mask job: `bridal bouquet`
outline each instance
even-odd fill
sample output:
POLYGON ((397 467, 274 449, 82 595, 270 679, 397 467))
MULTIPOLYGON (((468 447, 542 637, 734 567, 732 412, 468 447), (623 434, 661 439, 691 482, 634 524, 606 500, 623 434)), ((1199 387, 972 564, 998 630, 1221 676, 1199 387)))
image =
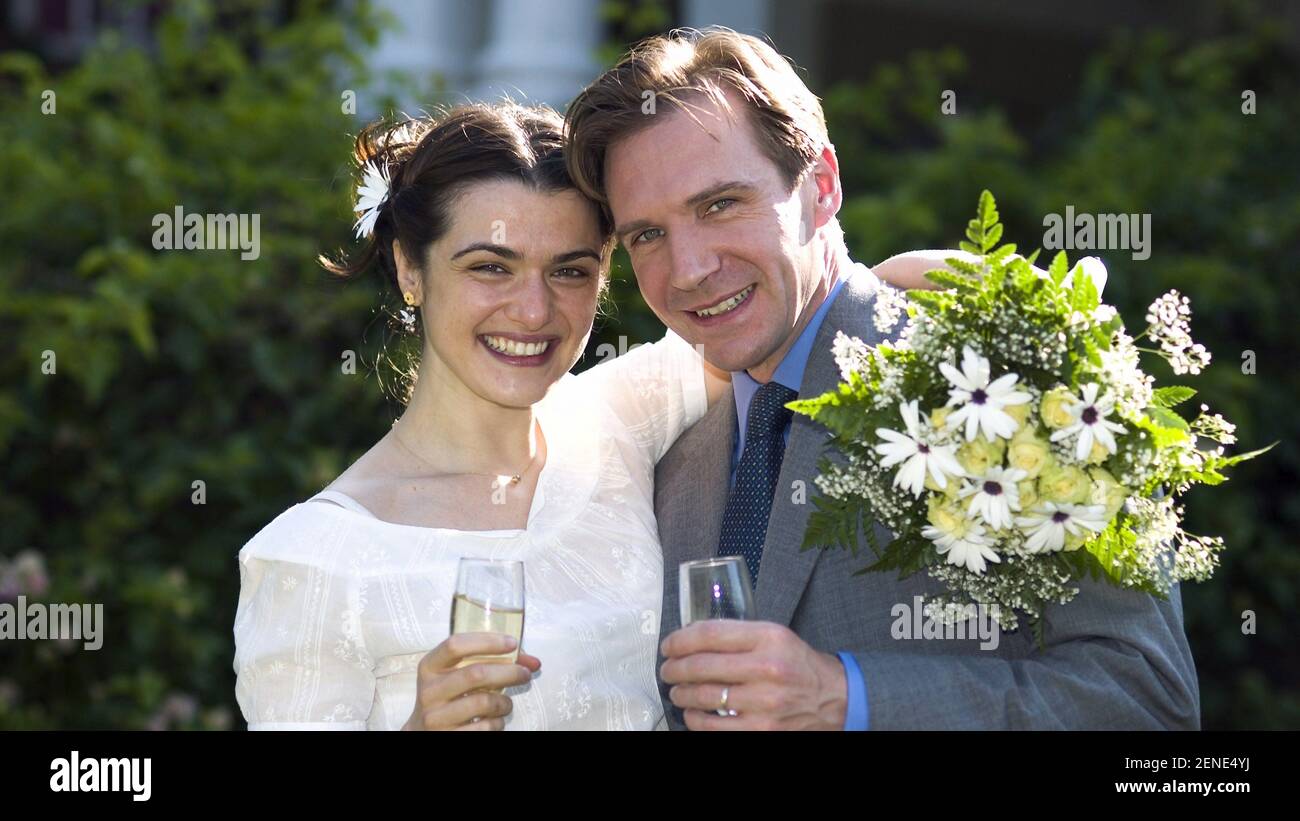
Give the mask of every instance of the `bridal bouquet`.
POLYGON ((876 297, 875 324, 884 333, 907 315, 897 342, 872 347, 839 333, 834 352, 843 380, 836 390, 789 406, 825 425, 841 458, 823 458, 804 548, 843 546, 857 555, 861 530, 878 560, 861 572, 895 570, 904 576, 923 571, 944 584, 949 595, 926 603, 926 615, 944 624, 963 619, 979 604, 1006 630, 1015 630, 1023 613, 1041 643, 1042 608, 1049 602, 1066 604, 1079 592, 1074 583, 1086 576, 1165 597, 1175 582, 1207 579, 1216 567, 1223 540, 1184 531, 1179 497, 1193 485, 1222 483, 1225 469, 1264 451, 1226 456, 1223 445, 1235 442, 1233 424, 1203 406, 1191 421, 1175 410, 1196 393, 1184 386, 1157 387, 1139 365, 1140 351, 1162 355, 1178 374, 1200 372, 1211 356, 1189 336, 1189 301, 1172 290, 1150 305, 1145 331, 1131 337, 1114 308, 1099 301, 1106 270, 1095 257, 1070 266, 1062 251, 1045 272, 1004 244, 993 196, 985 190, 961 247, 978 260, 947 259, 952 271, 932 271, 926 276, 946 290, 897 292, 883 287, 876 297), (870 523, 874 518, 896 535, 884 548, 876 542, 870 523))

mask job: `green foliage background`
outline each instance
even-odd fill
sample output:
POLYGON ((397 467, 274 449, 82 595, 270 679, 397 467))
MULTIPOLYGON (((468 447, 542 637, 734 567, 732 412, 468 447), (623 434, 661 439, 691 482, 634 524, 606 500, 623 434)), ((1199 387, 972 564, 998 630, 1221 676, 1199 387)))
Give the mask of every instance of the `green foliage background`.
MULTIPOLYGON (((341 111, 340 92, 354 88, 362 110, 388 110, 364 59, 383 22, 365 6, 301 4, 293 23, 273 25, 255 14, 216 18, 206 2, 184 2, 163 20, 151 49, 130 46, 109 32, 84 62, 56 76, 24 52, 0 56, 0 429, 0 598, 105 604, 104 648, 94 653, 57 642, 0 642, 0 728, 242 727, 233 696, 232 637, 239 546, 285 507, 319 490, 380 436, 395 416, 387 311, 394 299, 373 282, 333 283, 313 262, 316 253, 346 244, 350 229, 349 135, 362 123, 341 111), (154 251, 151 219, 179 205, 189 213, 260 213, 261 257, 242 262, 237 251, 154 251), (45 89, 56 91, 57 114, 41 114, 45 89), (340 367, 348 350, 362 362, 354 376, 340 367), (56 374, 42 373, 47 350, 56 354, 56 374), (193 504, 196 480, 204 483, 205 504, 193 504)), ((1300 99, 1296 62, 1267 24, 1242 22, 1216 38, 1187 43, 1155 31, 1121 38, 1090 61, 1082 84, 1046 102, 1046 117, 1033 131, 1013 127, 955 52, 917 53, 905 65, 881 67, 864 83, 823 90, 847 194, 842 219, 855 258, 871 263, 912 247, 953 247, 981 188, 997 191, 1008 237, 1040 237, 1045 213, 1150 212, 1154 237, 1150 260, 1102 252, 1111 274, 1106 296, 1135 325, 1149 300, 1172 286, 1193 297, 1194 332, 1218 357, 1207 373, 1191 381, 1204 401, 1238 422, 1242 448, 1282 440, 1269 456, 1242 466, 1209 504, 1189 503, 1190 530, 1226 536, 1230 549, 1215 581, 1182 591, 1208 728, 1300 728, 1300 653, 1293 639, 1300 582, 1298 470, 1294 307, 1300 299, 1300 99), (958 115, 938 113, 944 88, 958 91, 958 115), (1242 89, 1257 93, 1258 114, 1241 114, 1242 89), (1245 610, 1256 613, 1257 635, 1242 635, 1245 610), (1246 350, 1256 355, 1257 374, 1241 373, 1246 350)), ((642 302, 625 264, 619 264, 612 309, 591 344, 652 340, 661 327, 642 302)))

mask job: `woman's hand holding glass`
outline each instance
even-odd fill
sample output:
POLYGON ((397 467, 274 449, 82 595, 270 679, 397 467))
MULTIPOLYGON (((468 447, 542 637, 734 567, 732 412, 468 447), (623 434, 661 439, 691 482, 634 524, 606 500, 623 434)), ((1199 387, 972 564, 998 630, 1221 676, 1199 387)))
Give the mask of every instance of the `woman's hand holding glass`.
POLYGON ((507 688, 526 684, 541 667, 540 660, 520 650, 517 663, 475 662, 459 667, 467 658, 509 654, 516 650, 517 642, 512 636, 496 633, 461 633, 452 635, 422 658, 417 671, 417 698, 412 714, 403 730, 504 730, 505 717, 512 711, 512 700, 501 691, 507 688))

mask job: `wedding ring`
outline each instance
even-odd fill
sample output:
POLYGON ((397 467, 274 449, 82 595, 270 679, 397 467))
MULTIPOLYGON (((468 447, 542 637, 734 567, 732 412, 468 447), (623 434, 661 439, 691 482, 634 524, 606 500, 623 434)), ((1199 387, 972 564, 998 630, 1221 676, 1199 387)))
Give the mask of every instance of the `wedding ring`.
POLYGON ((724 717, 734 717, 738 715, 736 710, 728 708, 729 694, 729 686, 724 686, 722 692, 720 702, 720 707, 715 711, 717 715, 724 717))

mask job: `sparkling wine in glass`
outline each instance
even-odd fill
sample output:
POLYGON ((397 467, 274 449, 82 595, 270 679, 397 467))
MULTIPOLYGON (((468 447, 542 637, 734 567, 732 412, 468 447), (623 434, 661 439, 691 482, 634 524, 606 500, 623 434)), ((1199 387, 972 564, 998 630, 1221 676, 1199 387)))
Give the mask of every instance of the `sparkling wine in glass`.
MULTIPOLYGON (((679 600, 681 625, 686 626, 696 621, 716 619, 731 619, 746 620, 754 616, 753 592, 750 575, 744 557, 728 556, 684 562, 679 567, 679 600)), ((716 709, 718 716, 735 716, 736 712, 730 709, 716 709)))
POLYGON ((481 662, 515 663, 523 634, 525 594, 523 562, 462 558, 459 564, 450 625, 450 633, 484 632, 503 633, 514 637, 517 643, 515 650, 505 654, 467 657, 459 663, 458 668, 481 662))
POLYGON ((684 627, 696 621, 715 619, 731 619, 746 620, 753 617, 753 589, 746 562, 742 557, 728 556, 684 562, 679 567, 679 598, 681 623, 684 627))

